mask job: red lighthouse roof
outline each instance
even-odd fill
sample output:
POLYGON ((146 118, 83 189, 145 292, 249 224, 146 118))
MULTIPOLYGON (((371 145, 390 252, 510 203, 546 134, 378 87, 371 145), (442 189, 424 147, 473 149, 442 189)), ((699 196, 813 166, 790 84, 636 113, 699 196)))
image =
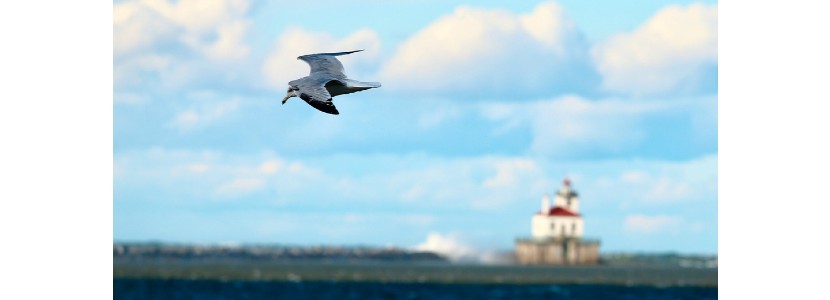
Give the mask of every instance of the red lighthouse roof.
POLYGON ((569 216, 580 217, 580 214, 572 212, 569 210, 565 208, 557 206, 550 209, 546 214, 544 213, 536 213, 539 214, 550 216, 569 216))

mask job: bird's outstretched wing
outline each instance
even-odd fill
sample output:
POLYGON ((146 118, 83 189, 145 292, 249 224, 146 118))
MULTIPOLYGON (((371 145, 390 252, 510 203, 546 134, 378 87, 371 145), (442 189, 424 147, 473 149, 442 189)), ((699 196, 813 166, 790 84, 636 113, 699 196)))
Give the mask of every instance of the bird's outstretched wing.
POLYGON ((311 54, 300 56, 296 59, 302 60, 308 63, 311 69, 310 72, 310 76, 314 76, 316 74, 327 75, 335 79, 342 79, 346 78, 345 72, 343 64, 335 57, 357 52, 364 50, 356 50, 354 51, 331 53, 323 53, 311 54))
POLYGON ((338 115, 339 112, 334 105, 330 94, 324 86, 316 85, 299 85, 298 88, 299 97, 313 107, 323 112, 331 114, 338 115))

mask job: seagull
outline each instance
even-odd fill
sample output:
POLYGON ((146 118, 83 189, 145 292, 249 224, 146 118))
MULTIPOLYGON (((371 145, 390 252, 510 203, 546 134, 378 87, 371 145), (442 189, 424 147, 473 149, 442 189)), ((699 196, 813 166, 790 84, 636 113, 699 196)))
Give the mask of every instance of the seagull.
POLYGON ((288 82, 289 87, 286 95, 282 102, 283 106, 290 97, 299 97, 313 107, 323 112, 335 115, 340 114, 332 102, 332 97, 340 95, 352 93, 381 86, 380 82, 364 82, 348 79, 344 72, 343 64, 335 57, 357 52, 364 50, 355 50, 346 52, 309 54, 297 57, 297 59, 305 61, 311 68, 309 76, 288 82))

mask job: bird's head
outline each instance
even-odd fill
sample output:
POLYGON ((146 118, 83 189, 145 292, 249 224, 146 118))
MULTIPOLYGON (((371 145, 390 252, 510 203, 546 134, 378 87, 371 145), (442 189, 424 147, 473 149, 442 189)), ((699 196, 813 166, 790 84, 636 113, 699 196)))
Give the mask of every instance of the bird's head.
POLYGON ((286 95, 282 101, 282 104, 285 104, 288 99, 292 97, 296 97, 298 96, 296 93, 297 89, 293 87, 289 87, 287 91, 286 95))

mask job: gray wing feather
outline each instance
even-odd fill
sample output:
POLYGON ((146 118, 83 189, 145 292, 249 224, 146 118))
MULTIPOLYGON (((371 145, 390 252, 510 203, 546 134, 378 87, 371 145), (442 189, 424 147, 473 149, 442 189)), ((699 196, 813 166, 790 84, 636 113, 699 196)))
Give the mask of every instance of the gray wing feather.
POLYGON ((335 57, 357 52, 364 50, 355 50, 355 51, 328 53, 319 53, 300 56, 296 59, 302 60, 309 64, 310 68, 310 76, 315 76, 318 74, 321 76, 326 76, 333 77, 330 79, 342 79, 346 78, 345 72, 343 64, 335 57))
POLYGON ((299 97, 313 107, 323 112, 337 115, 339 112, 334 105, 331 98, 332 97, 325 87, 322 85, 307 85, 302 83, 296 86, 300 89, 298 89, 299 97))

